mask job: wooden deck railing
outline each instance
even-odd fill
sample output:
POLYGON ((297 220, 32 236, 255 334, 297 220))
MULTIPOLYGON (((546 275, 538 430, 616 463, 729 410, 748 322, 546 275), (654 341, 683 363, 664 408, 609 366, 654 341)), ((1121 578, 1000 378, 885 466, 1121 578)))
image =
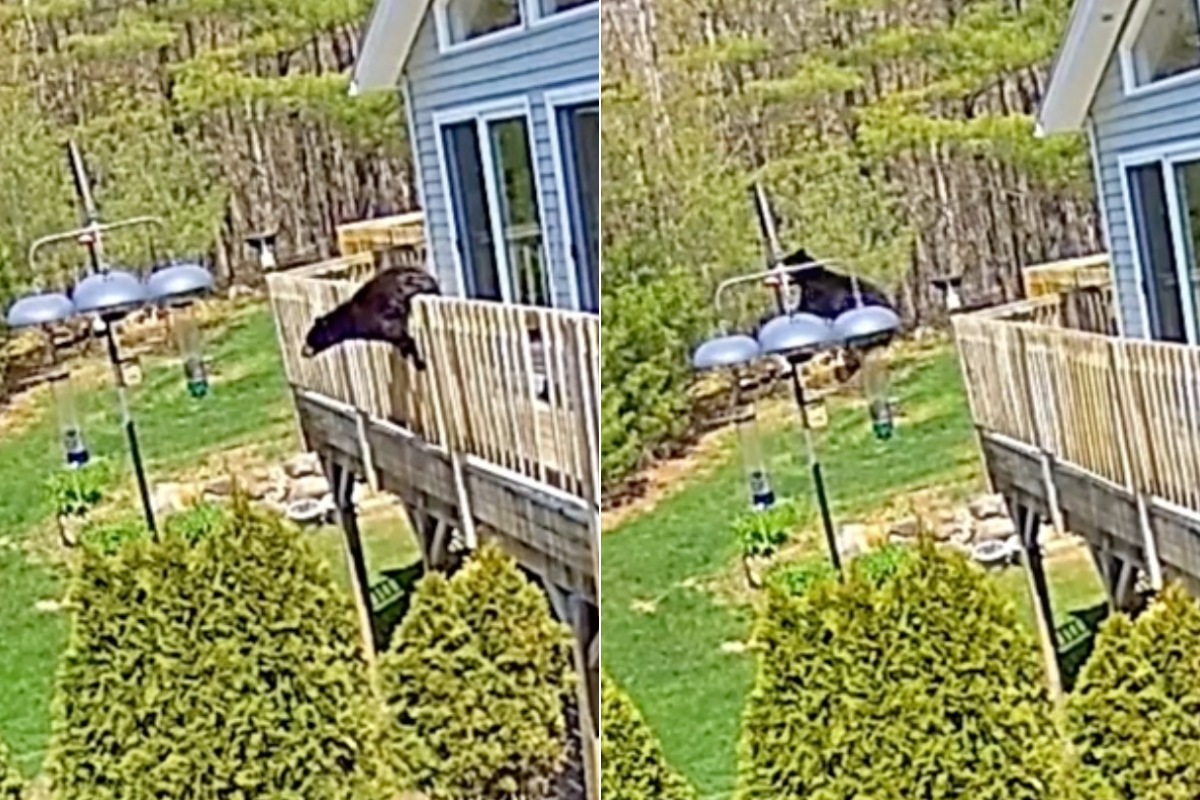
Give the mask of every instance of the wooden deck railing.
POLYGON ((1200 513, 1200 348, 1153 341, 1121 338, 1111 335, 1111 291, 1096 286, 1083 291, 1082 299, 1050 294, 954 319, 954 330, 972 414, 978 429, 1014 439, 1140 495, 1159 498, 1200 513))
POLYGON ((1106 286, 1110 284, 1110 259, 1106 253, 1028 267, 1023 270, 1022 277, 1026 296, 1032 298, 1041 296, 1062 294, 1071 289, 1098 286, 1106 286))
POLYGON ((600 320, 594 315, 449 298, 417 298, 409 326, 429 367, 418 373, 387 344, 348 342, 309 360, 302 357, 305 335, 314 320, 349 298, 375 269, 369 252, 267 277, 287 377, 291 385, 353 406, 369 416, 395 422, 435 446, 481 460, 595 503, 598 497, 599 381, 600 320))

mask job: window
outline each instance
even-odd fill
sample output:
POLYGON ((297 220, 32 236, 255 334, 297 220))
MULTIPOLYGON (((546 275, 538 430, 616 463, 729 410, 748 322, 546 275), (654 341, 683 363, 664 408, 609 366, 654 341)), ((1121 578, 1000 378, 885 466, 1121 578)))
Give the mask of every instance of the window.
POLYGON ((1197 10, 1197 0, 1152 0, 1137 30, 1136 37, 1126 54, 1126 78, 1130 88, 1140 87, 1200 69, 1200 15, 1197 10))
POLYGON ((1200 176, 1200 147, 1190 145, 1188 149, 1134 156, 1122 160, 1132 242, 1142 290, 1141 302, 1147 333, 1154 340, 1200 344, 1200 176))
POLYGON ((547 306, 552 303, 535 164, 532 154, 531 123, 526 109, 487 111, 440 124, 444 172, 449 199, 457 258, 467 295, 473 298, 504 301, 533 306, 547 306))
POLYGON ((540 7, 540 13, 542 17, 547 17, 591 4, 597 0, 539 0, 541 4, 540 7))
POLYGON ((444 35, 448 44, 458 44, 504 30, 522 25, 521 0, 448 0, 444 7, 444 35))

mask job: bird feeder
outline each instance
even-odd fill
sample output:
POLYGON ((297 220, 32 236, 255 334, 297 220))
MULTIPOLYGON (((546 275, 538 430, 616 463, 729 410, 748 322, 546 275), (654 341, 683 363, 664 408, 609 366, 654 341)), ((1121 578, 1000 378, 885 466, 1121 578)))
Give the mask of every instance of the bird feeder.
POLYGON ((196 318, 194 303, 174 308, 171 313, 171 326, 182 361, 187 389, 190 396, 197 399, 205 397, 210 389, 203 353, 201 330, 196 318))
MULTIPOLYGON (((736 417, 742 457, 753 506, 761 510, 772 507, 775 499, 762 454, 761 440, 754 403, 744 406, 736 417)), ((737 372, 757 359, 761 353, 760 345, 752 338, 742 335, 720 336, 703 344, 694 352, 692 360, 693 368, 700 371, 729 369, 734 372, 734 380, 738 380, 737 372)))
POLYGON ((952 314, 962 309, 963 303, 961 296, 961 287, 964 279, 960 273, 933 278, 931 282, 939 291, 942 297, 944 306, 948 313, 952 314))
POLYGON ((188 394, 197 399, 205 397, 210 389, 203 352, 201 330, 196 314, 195 298, 210 291, 213 285, 213 276, 199 264, 185 263, 176 263, 157 269, 147 281, 148 292, 153 300, 170 309, 170 323, 182 360, 188 394))
POLYGON ((738 423, 741 452, 752 505, 758 511, 770 509, 775 504, 775 495, 771 485, 762 450, 761 437, 755 407, 751 405, 738 423))
POLYGON ((55 404, 61 442, 68 467, 77 469, 87 464, 91 458, 85 442, 77 410, 74 389, 69 372, 62 370, 51 377, 51 387, 55 404))
POLYGON ((873 432, 878 440, 889 440, 895 431, 889 394, 890 385, 888 365, 886 355, 882 348, 874 348, 863 353, 862 376, 864 393, 867 401, 873 432))
POLYGON ((889 376, 886 348, 900 327, 900 318, 891 310, 882 306, 859 306, 841 313, 834 324, 835 335, 849 347, 860 353, 862 358, 863 386, 870 414, 873 433, 880 440, 890 439, 894 431, 894 424, 889 396, 889 376))
POLYGON ((245 242, 254 251, 263 272, 273 271, 278 265, 277 254, 277 234, 273 230, 254 233, 246 237, 245 242))

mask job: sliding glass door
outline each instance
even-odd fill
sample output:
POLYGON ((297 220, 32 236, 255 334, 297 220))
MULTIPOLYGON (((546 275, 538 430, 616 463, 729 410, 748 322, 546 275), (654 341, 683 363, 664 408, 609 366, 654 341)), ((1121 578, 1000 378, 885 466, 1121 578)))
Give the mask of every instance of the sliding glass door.
POLYGON ((1196 259, 1200 249, 1200 156, 1194 154, 1186 156, 1162 157, 1126 166, 1125 175, 1135 252, 1139 266, 1148 335, 1157 340, 1196 344, 1200 335, 1200 265, 1196 259))
POLYGON ((484 113, 441 125, 443 159, 456 252, 466 291, 470 297, 532 305, 549 305, 550 296, 529 121, 523 108, 517 111, 484 113))
POLYGON ((596 102, 559 106, 557 114, 562 150, 561 157, 564 169, 564 185, 567 191, 566 203, 570 221, 571 253, 580 306, 584 311, 599 312, 599 236, 598 232, 599 210, 599 106, 596 102))
POLYGON ((447 181, 450 188, 451 212, 454 219, 456 246, 467 295, 478 299, 503 300, 498 260, 496 255, 491 212, 489 207, 482 153, 476 124, 474 120, 445 126, 443 132, 446 160, 447 181))

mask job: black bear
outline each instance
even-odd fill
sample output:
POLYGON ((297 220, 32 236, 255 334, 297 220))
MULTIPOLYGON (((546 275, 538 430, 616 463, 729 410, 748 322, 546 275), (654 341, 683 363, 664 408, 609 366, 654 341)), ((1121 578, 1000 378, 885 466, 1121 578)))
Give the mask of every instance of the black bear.
POLYGON ((435 279, 422 269, 406 266, 383 270, 364 285, 347 301, 314 322, 307 335, 303 355, 309 358, 344 342, 353 340, 386 342, 396 346, 402 357, 409 359, 415 368, 423 371, 427 366, 418 351, 415 340, 408 333, 408 319, 413 298, 422 294, 439 295, 440 289, 435 279))

